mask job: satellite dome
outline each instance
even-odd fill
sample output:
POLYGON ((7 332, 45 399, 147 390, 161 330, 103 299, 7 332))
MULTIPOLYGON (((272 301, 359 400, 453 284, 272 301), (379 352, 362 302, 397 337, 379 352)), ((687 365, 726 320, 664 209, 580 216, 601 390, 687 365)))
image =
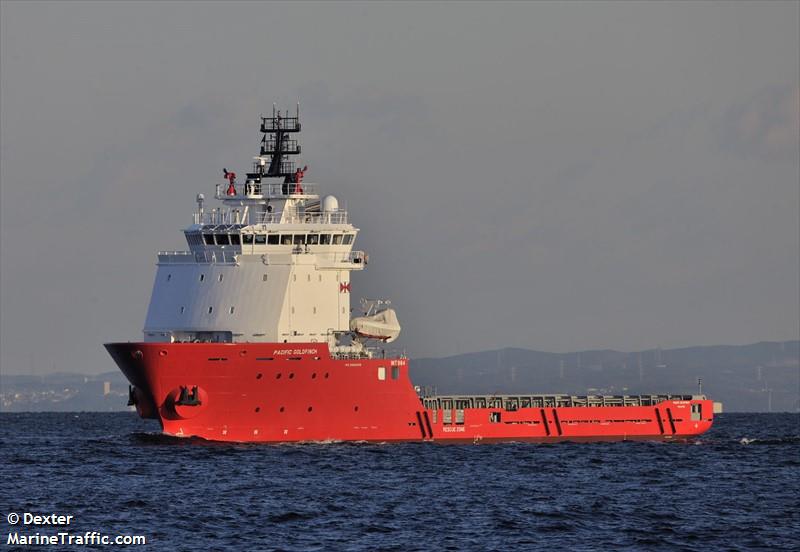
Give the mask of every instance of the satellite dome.
POLYGON ((323 211, 327 213, 331 213, 339 211, 338 200, 334 195, 329 195, 324 198, 323 203, 323 211))

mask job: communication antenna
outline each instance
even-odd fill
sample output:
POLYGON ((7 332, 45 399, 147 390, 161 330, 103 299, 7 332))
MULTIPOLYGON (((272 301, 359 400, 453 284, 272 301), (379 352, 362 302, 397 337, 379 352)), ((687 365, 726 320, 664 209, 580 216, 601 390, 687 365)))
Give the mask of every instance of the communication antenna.
POLYGON ((202 218, 204 212, 204 208, 203 206, 205 198, 204 194, 200 193, 198 194, 197 195, 196 199, 198 206, 198 212, 200 217, 202 218))

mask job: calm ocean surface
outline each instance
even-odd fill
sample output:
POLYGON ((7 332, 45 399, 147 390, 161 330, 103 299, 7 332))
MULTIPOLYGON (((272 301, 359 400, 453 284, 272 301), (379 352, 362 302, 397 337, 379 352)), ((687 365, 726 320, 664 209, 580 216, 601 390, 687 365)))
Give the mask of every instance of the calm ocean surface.
POLYGON ((723 414, 710 432, 692 444, 635 443, 534 445, 520 444, 467 446, 419 444, 393 445, 337 444, 291 445, 224 445, 160 437, 156 425, 128 413, 0 414, 0 521, 4 526, 1 549, 14 549, 7 544, 8 532, 57 534, 58 528, 9 525, 6 514, 30 512, 75 515, 68 532, 145 535, 150 550, 536 550, 548 548, 574 550, 797 550, 800 546, 800 414, 723 414))

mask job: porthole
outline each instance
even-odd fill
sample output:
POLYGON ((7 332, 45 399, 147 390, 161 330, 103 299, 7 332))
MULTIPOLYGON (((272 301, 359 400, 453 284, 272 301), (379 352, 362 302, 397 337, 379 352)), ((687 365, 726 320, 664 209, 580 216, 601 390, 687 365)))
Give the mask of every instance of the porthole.
POLYGON ((309 406, 307 409, 308 412, 312 412, 313 408, 312 406, 309 406))
POLYGON ((326 380, 327 379, 329 378, 329 373, 326 372, 324 376, 326 380))
POLYGON ((185 308, 186 307, 182 306, 180 308, 180 314, 183 314, 185 312, 185 308))
POLYGON ((204 281, 205 277, 205 275, 204 274, 200 274, 199 277, 199 281, 202 282, 204 281))
POLYGON ((258 373, 256 376, 256 379, 260 379, 264 376, 263 375, 262 373, 258 373))
POLYGON ((279 410, 280 412, 284 412, 285 408, 286 407, 281 406, 279 410))
POLYGON ((256 407, 255 410, 256 413, 260 412, 260 407, 256 407))
POLYGON ((262 279, 263 282, 267 282, 268 280, 268 274, 263 274, 262 279))
POLYGON ((168 355, 167 351, 162 349, 162 350, 159 351, 159 355, 163 357, 168 355))
POLYGON ((166 279, 168 283, 170 280, 171 282, 171 274, 168 274, 166 279))
POLYGON ((212 314, 213 312, 213 306, 209 306, 208 309, 208 314, 212 314))
POLYGON ((317 375, 316 373, 312 373, 312 374, 311 378, 314 379, 316 379, 317 375))
POLYGON ((358 412, 359 408, 358 406, 355 406, 354 409, 355 412, 358 412))
POLYGON ((219 274, 218 277, 218 281, 220 282, 224 281, 223 280, 224 275, 223 274, 219 274))
POLYGON ((229 313, 232 314, 234 314, 235 307, 233 306, 232 305, 229 309, 229 313))
POLYGON ((289 375, 289 379, 293 379, 294 377, 294 373, 290 373, 289 375))
POLYGON ((276 379, 280 379, 282 374, 281 373, 277 373, 276 375, 276 379))

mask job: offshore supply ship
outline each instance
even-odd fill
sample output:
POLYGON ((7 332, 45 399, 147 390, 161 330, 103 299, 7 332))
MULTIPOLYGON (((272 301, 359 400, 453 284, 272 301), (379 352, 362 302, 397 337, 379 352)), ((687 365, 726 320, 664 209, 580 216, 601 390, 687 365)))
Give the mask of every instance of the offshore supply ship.
POLYGON ((354 441, 388 442, 407 441, 467 442, 532 441, 682 440, 710 429, 716 405, 702 395, 575 396, 571 395, 439 395, 423 393, 410 381, 408 358, 382 348, 397 338, 401 329, 395 312, 386 301, 365 301, 363 315, 351 317, 351 273, 368 266, 367 253, 352 249, 359 231, 334 196, 320 197, 317 185, 303 179, 308 168, 296 166, 291 157, 301 153, 299 107, 294 114, 274 110, 271 116, 261 116, 261 146, 251 171, 239 182, 234 172, 223 169, 224 179, 214 190, 219 206, 207 210, 203 194, 198 194, 193 223, 184 230, 189 250, 160 252, 142 341, 110 343, 105 346, 131 384, 129 400, 141 417, 158 419, 165 434, 237 442, 354 441))

